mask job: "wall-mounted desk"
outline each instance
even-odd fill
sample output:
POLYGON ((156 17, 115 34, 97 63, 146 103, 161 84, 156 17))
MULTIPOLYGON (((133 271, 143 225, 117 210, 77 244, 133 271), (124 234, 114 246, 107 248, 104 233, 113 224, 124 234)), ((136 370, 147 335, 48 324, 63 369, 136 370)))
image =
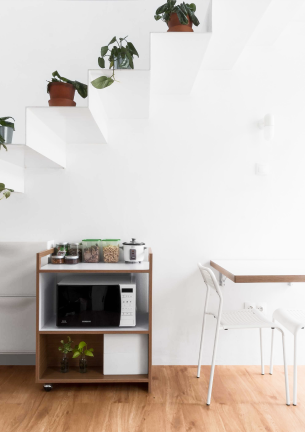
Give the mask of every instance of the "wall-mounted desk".
POLYGON ((210 265, 220 273, 220 285, 224 285, 224 277, 228 278, 235 283, 282 283, 305 282, 305 260, 227 260, 210 260, 210 265))

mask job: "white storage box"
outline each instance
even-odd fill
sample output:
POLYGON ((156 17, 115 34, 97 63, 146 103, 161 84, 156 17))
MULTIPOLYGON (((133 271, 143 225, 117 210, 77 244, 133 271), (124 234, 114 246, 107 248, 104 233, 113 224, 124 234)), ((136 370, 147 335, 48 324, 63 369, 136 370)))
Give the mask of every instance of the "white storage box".
POLYGON ((103 367, 103 371, 104 375, 121 375, 148 374, 148 335, 144 334, 104 334, 103 367))

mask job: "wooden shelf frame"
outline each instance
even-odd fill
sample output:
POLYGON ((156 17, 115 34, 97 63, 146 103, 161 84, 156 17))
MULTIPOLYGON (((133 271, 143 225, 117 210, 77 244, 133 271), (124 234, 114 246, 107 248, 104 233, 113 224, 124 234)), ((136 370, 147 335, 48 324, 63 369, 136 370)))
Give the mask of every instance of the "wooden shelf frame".
MULTIPOLYGON (((63 383, 147 383, 149 394, 152 390, 152 313, 153 253, 149 247, 148 256, 149 269, 140 270, 136 267, 133 271, 128 264, 122 263, 122 269, 118 270, 103 270, 99 267, 95 270, 89 270, 83 269, 73 270, 69 265, 69 269, 59 270, 45 270, 41 263, 43 257, 50 256, 54 251, 54 247, 37 254, 36 259, 36 383, 46 384, 63 383), (39 330, 40 313, 39 306, 40 302, 39 298, 40 294, 40 276, 45 273, 97 273, 101 274, 114 273, 148 273, 148 300, 149 304, 148 315, 148 330, 141 331, 127 330, 99 330, 85 329, 82 331, 73 331, 64 329, 63 331, 49 331, 39 330), (86 335, 90 338, 100 338, 100 344, 102 345, 104 334, 147 334, 148 340, 148 374, 130 375, 103 375, 102 360, 96 365, 88 366, 88 372, 85 374, 81 374, 77 371, 77 367, 71 367, 67 374, 60 373, 59 367, 49 363, 54 363, 54 359, 48 359, 48 340, 52 340, 58 335, 71 334, 73 340, 82 335, 86 335)), ((99 351, 96 362, 102 355, 99 351)))

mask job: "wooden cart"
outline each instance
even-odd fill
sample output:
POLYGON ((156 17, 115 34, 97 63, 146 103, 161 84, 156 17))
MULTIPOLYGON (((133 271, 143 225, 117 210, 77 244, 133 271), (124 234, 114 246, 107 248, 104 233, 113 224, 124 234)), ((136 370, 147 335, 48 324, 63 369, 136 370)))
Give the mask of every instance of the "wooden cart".
POLYGON ((95 264, 83 263, 72 265, 63 264, 59 265, 48 264, 42 265, 42 261, 55 251, 50 249, 37 254, 36 287, 36 383, 43 383, 45 391, 50 391, 54 383, 148 383, 148 392, 151 392, 152 384, 152 285, 153 255, 150 248, 147 261, 135 264, 127 264, 123 262, 109 264, 104 262, 95 264), (126 274, 132 274, 137 284, 137 291, 146 290, 148 303, 146 311, 137 311, 137 319, 136 326, 116 329, 107 328, 89 329, 63 329, 56 327, 55 309, 56 282, 65 275, 78 274, 80 273, 103 274, 109 273, 126 274), (148 374, 130 375, 103 375, 103 342, 104 334, 148 334, 148 374), (64 374, 60 372, 60 365, 61 353, 57 350, 64 335, 70 335, 76 344, 85 339, 89 346, 95 348, 94 357, 88 359, 88 372, 82 375, 78 371, 78 359, 69 358, 69 372, 64 374))

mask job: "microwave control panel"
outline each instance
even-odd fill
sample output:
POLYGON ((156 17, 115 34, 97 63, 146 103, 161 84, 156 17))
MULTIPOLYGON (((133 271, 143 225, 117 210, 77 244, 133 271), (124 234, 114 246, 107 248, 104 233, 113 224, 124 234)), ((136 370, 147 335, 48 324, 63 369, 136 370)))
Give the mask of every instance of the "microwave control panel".
POLYGON ((131 285, 125 286, 121 284, 120 286, 121 292, 121 314, 120 327, 136 326, 136 285, 131 285))

